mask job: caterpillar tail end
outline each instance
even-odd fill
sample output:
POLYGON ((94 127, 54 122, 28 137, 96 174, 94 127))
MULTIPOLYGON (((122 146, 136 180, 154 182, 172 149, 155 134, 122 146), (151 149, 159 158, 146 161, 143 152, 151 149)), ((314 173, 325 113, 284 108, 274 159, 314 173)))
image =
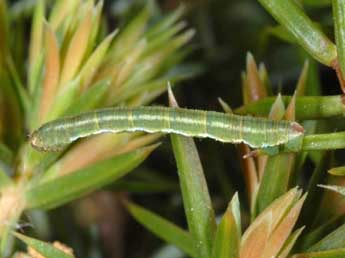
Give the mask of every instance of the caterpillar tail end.
POLYGON ((292 122, 291 126, 294 131, 298 133, 304 134, 305 130, 304 131, 303 125, 302 127, 299 123, 295 122, 292 122))

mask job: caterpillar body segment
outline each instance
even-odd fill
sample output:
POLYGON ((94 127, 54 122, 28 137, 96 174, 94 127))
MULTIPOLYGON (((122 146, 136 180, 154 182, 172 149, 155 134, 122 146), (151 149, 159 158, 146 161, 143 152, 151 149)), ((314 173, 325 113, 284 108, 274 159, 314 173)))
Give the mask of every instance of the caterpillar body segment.
POLYGON ((211 111, 207 111, 178 108, 156 107, 139 107, 137 108, 110 108, 102 109, 81 114, 76 116, 63 118, 52 121, 45 124, 34 132, 30 137, 30 141, 33 147, 39 150, 46 151, 58 151, 62 149, 67 145, 80 138, 102 133, 112 133, 142 131, 150 133, 160 132, 165 133, 174 133, 192 137, 211 138, 222 142, 237 143, 245 143, 254 148, 265 148, 273 150, 294 151, 300 150, 302 142, 304 130, 298 123, 289 121, 275 121, 263 118, 259 118, 229 114, 211 111))

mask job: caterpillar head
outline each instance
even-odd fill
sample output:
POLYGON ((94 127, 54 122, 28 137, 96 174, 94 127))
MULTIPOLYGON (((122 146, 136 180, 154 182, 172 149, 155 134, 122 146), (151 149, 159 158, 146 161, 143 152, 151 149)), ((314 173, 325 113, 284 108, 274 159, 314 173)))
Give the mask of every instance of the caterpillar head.
POLYGON ((58 144, 60 143, 55 143, 55 141, 50 141, 49 138, 50 138, 49 135, 45 136, 46 132, 40 128, 39 129, 34 131, 30 136, 29 134, 29 141, 32 147, 37 150, 43 152, 56 152, 61 151, 64 149, 64 145, 58 144))

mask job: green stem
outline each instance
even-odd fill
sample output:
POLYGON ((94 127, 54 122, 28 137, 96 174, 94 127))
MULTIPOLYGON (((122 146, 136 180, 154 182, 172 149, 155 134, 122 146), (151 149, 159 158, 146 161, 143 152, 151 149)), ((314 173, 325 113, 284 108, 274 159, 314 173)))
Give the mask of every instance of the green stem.
POLYGON ((305 136, 303 142, 302 150, 305 151, 320 150, 324 150, 345 149, 345 132, 337 132, 335 133, 319 134, 309 135, 305 136))
POLYGON ((334 18, 335 32, 336 44, 338 56, 338 60, 340 68, 340 74, 337 76, 339 77, 343 92, 345 92, 344 78, 345 74, 345 0, 332 0, 333 14, 334 18))
MULTIPOLYGON (((309 120, 322 118, 326 118, 345 115, 345 95, 336 95, 334 96, 310 96, 298 97, 296 100, 296 119, 301 120, 309 120)), ((248 105, 240 107, 235 110, 235 113, 243 115, 246 114, 265 116, 269 114, 272 105, 276 98, 274 97, 269 97, 248 105)), ((290 96, 282 96, 285 106, 290 102, 291 98, 290 96)))

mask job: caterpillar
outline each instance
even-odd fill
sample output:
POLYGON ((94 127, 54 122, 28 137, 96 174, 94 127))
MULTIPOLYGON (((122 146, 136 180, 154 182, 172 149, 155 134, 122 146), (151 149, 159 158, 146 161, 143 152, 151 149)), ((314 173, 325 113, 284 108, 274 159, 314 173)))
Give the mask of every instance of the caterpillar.
MULTIPOLYGON (((279 146, 279 150, 288 151, 300 151, 304 132, 303 127, 296 122, 286 121, 276 121, 263 118, 259 118, 247 116, 242 116, 211 111, 196 110, 180 108, 156 107, 139 107, 137 108, 106 108, 80 114, 80 115, 62 118, 47 123, 42 126, 31 134, 30 139, 31 145, 38 150, 43 151, 59 151, 69 144, 80 138, 102 133, 113 133, 141 131, 151 133, 159 132, 168 134, 173 133, 193 137, 210 138, 227 143, 245 143, 254 148, 267 148, 279 146)), ((276 152, 278 148, 273 148, 276 152)))

